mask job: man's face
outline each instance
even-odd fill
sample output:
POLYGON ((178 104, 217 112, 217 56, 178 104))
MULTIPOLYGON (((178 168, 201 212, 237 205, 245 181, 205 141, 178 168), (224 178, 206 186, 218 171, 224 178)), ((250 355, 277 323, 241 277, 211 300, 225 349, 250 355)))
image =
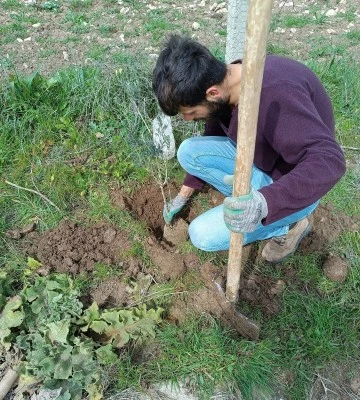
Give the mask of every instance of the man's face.
POLYGON ((229 99, 221 99, 216 101, 210 101, 206 100, 202 103, 198 105, 194 106, 180 106, 180 111, 185 121, 197 121, 201 120, 208 121, 206 120, 229 118, 232 110, 229 104, 229 99))

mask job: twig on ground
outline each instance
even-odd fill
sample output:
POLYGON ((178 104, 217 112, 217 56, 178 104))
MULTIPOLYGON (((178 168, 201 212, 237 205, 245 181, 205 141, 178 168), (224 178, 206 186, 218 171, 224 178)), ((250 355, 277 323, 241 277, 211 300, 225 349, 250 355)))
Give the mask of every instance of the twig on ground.
POLYGON ((5 397, 11 389, 14 384, 18 378, 19 377, 18 373, 14 370, 10 368, 0 382, 0 400, 4 399, 5 397))
POLYGON ((356 151, 360 150, 360 148, 349 146, 341 146, 342 149, 351 150, 356 150, 356 151))
POLYGON ((9 185, 18 189, 33 193, 39 196, 46 202, 53 206, 55 208, 61 213, 61 212, 60 208, 56 206, 53 202, 40 192, 32 189, 26 188, 5 180, 5 183, 9 185))

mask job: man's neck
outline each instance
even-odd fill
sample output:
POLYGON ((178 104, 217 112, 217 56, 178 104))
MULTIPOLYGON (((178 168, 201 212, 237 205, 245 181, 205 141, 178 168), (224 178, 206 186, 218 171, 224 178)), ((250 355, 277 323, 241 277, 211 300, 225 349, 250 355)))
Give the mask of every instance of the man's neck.
POLYGON ((225 86, 229 96, 229 102, 230 106, 234 107, 238 105, 240 90, 240 84, 241 78, 242 66, 239 62, 239 64, 230 64, 226 67, 228 67, 228 71, 227 76, 225 80, 224 85, 225 86))

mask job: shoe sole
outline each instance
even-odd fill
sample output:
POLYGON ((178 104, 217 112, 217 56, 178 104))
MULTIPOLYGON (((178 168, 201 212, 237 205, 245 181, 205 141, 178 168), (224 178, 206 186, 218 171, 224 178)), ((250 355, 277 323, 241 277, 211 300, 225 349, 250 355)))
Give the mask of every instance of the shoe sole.
POLYGON ((273 261, 269 261, 265 259, 266 262, 270 264, 276 264, 281 262, 288 257, 289 257, 294 254, 297 250, 300 243, 303 238, 307 236, 310 232, 312 228, 312 225, 310 221, 308 226, 301 235, 296 243, 293 251, 280 259, 273 261))

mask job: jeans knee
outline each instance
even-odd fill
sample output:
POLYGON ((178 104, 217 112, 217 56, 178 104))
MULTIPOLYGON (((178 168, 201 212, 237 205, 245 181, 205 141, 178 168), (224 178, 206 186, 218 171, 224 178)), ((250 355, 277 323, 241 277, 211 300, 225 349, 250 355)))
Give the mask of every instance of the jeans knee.
POLYGON ((201 250, 206 251, 213 251, 209 249, 209 244, 207 239, 207 235, 204 235, 204 230, 202 226, 202 225, 197 223, 196 218, 194 221, 190 223, 189 228, 189 236, 192 243, 195 247, 201 250))
POLYGON ((193 157, 193 153, 194 147, 192 138, 187 138, 189 139, 184 140, 180 145, 177 152, 177 158, 181 166, 186 170, 187 170, 186 166, 190 163, 193 157))

